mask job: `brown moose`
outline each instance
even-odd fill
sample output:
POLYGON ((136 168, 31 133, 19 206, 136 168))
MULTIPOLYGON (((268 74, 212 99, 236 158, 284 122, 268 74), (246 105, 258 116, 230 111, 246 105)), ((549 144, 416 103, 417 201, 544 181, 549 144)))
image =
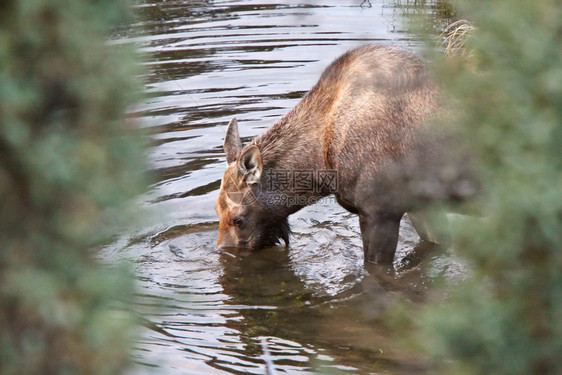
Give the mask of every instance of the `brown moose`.
POLYGON ((282 240, 288 245, 290 232, 287 217, 320 197, 333 194, 343 207, 359 216, 366 262, 388 264, 393 262, 401 219, 407 211, 422 239, 437 242, 437 238, 429 228, 420 211, 412 213, 426 197, 452 195, 448 192, 427 191, 427 186, 441 186, 427 184, 432 157, 433 143, 425 141, 423 126, 436 110, 437 96, 435 87, 421 61, 411 53, 380 45, 368 45, 347 52, 329 65, 318 82, 293 109, 244 147, 239 136, 236 119, 230 121, 224 141, 227 165, 215 207, 219 217, 218 248, 233 247, 263 248, 273 246, 282 240))

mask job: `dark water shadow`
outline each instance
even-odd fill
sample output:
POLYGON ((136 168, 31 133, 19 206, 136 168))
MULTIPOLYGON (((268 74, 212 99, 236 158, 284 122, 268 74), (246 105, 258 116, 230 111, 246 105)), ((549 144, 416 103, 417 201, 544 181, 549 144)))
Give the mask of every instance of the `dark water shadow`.
MULTIPOLYGON (((362 372, 370 372, 400 374, 422 373, 427 371, 427 364, 420 358, 405 353, 390 341, 394 328, 387 323, 389 309, 399 307, 403 300, 421 301, 428 290, 420 267, 398 271, 391 267, 367 266, 365 276, 351 288, 335 296, 317 296, 295 272, 290 257, 291 249, 276 247, 260 251, 233 250, 220 254, 219 259, 224 271, 219 281, 225 293, 231 297, 229 303, 248 307, 240 310, 243 319, 227 324, 241 333, 247 356, 254 356, 262 352, 260 337, 278 337, 297 343, 306 343, 312 353, 315 348, 325 348, 327 354, 339 363, 362 372)), ((326 366, 317 357, 303 350, 301 354, 308 357, 303 365, 312 369, 326 366)), ((276 365, 286 365, 285 352, 272 350, 272 362, 276 365)))

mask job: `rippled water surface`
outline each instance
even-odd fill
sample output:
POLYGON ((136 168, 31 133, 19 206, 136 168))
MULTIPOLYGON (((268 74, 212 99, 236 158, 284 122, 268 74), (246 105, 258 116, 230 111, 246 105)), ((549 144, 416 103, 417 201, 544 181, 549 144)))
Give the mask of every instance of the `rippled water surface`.
POLYGON ((145 21, 134 26, 137 35, 118 42, 137 42, 148 55, 146 82, 147 100, 134 112, 153 140, 148 159, 157 181, 139 203, 148 211, 139 228, 102 251, 105 259, 125 259, 133 263, 138 279, 138 312, 142 319, 142 331, 134 351, 134 374, 189 374, 266 373, 266 359, 276 373, 417 374, 425 370, 423 359, 398 349, 384 316, 388 305, 420 300, 433 273, 458 271, 445 253, 427 261, 431 272, 420 270, 411 249, 424 250, 408 221, 402 225, 395 271, 364 267, 358 219, 328 199, 293 215, 290 220, 294 232, 290 248, 279 247, 252 253, 219 253, 213 249, 219 224, 213 207, 225 165, 222 144, 226 123, 236 115, 244 142, 249 140, 290 109, 315 82, 330 61, 348 49, 373 41, 415 49, 416 45, 400 25, 401 10, 391 1, 370 1, 373 7, 360 7, 361 1, 149 1, 137 9, 145 21))

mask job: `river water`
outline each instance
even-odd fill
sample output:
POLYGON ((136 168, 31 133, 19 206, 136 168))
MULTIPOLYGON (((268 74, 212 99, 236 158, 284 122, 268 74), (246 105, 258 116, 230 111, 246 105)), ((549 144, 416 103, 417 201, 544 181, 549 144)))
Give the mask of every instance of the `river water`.
POLYGON ((137 311, 142 328, 134 349, 132 374, 265 374, 267 361, 272 373, 387 374, 418 374, 427 370, 423 356, 403 350, 395 342, 402 332, 388 324, 388 306, 397 308, 410 303, 419 304, 436 274, 455 274, 460 266, 448 252, 424 259, 421 267, 415 255, 425 250, 406 219, 402 225, 396 261, 393 269, 364 268, 358 219, 327 199, 290 217, 293 233, 290 248, 278 247, 252 253, 220 253, 213 248, 219 224, 213 207, 225 166, 222 142, 227 122, 236 115, 243 141, 247 142, 287 111, 311 88, 330 61, 350 48, 373 42, 414 49, 420 46, 402 25, 401 15, 409 10, 395 1, 370 0, 371 8, 359 0, 284 1, 147 1, 136 9, 145 21, 133 26, 136 36, 118 42, 135 42, 148 57, 145 79, 147 98, 133 114, 153 140, 148 154, 149 168, 157 180, 139 201, 144 213, 136 230, 126 234, 101 252, 107 260, 127 260, 133 265, 138 281, 137 311))

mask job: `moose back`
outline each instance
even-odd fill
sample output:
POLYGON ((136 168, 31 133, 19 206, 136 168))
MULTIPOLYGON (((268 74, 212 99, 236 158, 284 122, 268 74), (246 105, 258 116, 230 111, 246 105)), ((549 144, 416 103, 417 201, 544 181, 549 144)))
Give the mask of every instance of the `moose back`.
POLYGON ((396 249, 401 218, 407 211, 422 239, 438 242, 419 210, 421 202, 425 202, 424 195, 432 196, 417 185, 420 179, 427 181, 438 177, 429 175, 433 143, 427 140, 424 124, 433 116, 437 105, 436 89, 421 61, 411 53, 379 45, 368 45, 350 51, 335 60, 325 69, 318 82, 295 107, 247 145, 242 145, 236 120, 230 120, 224 141, 227 165, 215 207, 219 217, 218 248, 231 247, 261 248, 273 246, 283 240, 288 246, 290 231, 287 219, 289 215, 320 198, 332 194, 343 207, 359 216, 365 261, 382 264, 392 263, 396 249))

